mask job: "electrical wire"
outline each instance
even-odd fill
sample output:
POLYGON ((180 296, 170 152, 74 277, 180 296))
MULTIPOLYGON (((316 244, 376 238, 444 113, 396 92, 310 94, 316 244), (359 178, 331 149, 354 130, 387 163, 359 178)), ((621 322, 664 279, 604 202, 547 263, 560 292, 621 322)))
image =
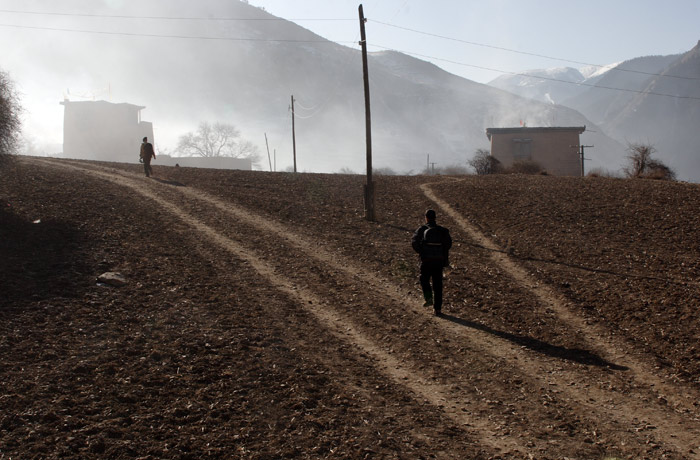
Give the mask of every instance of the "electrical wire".
POLYGON ((40 30, 79 33, 87 33, 105 35, 127 36, 138 37, 161 38, 189 39, 208 40, 233 41, 266 42, 304 43, 333 44, 354 44, 354 42, 338 42, 327 40, 303 40, 281 39, 236 38, 234 37, 215 37, 199 36, 160 34, 132 33, 128 32, 114 32, 76 29, 30 26, 25 26, 10 24, 0 24, 0 27, 17 28, 21 29, 40 30))
POLYGON ((106 18, 111 19, 137 19, 160 20, 188 20, 211 21, 357 21, 357 19, 333 18, 297 18, 287 19, 275 17, 263 18, 245 18, 223 17, 188 17, 166 16, 145 16, 123 15, 90 14, 82 13, 71 13, 49 12, 30 11, 10 10, 0 9, 0 13, 22 14, 31 15, 40 15, 74 17, 106 18))
POLYGON ((537 76, 523 73, 507 71, 501 69, 497 69, 469 64, 452 60, 440 58, 436 57, 408 51, 398 50, 397 49, 376 44, 371 44, 371 46, 385 50, 392 51, 428 59, 440 61, 462 66, 517 76, 521 76, 538 79, 588 87, 644 94, 690 100, 700 100, 700 97, 690 96, 683 96, 645 91, 621 88, 610 87, 580 82, 573 82, 549 77, 537 76))
MULTIPOLYGON (((12 24, 0 24, 0 27, 78 33, 87 33, 104 35, 161 38, 188 39, 246 42, 266 42, 330 44, 356 44, 356 42, 338 42, 327 40, 306 40, 272 39, 194 36, 165 34, 154 34, 100 31, 90 30, 28 26, 23 26, 12 24)), ((420 57, 478 69, 519 76, 595 88, 644 94, 692 100, 700 100, 700 97, 688 96, 682 96, 653 92, 603 86, 581 82, 573 82, 549 77, 537 76, 518 72, 514 72, 480 66, 408 51, 403 51, 373 43, 374 47, 420 57)), ((666 75, 648 73, 649 75, 662 76, 666 75)), ((447 37, 440 37, 453 40, 464 41, 447 37)), ((696 79, 689 77, 679 77, 677 78, 696 79)), ((531 53, 523 53, 538 56, 542 56, 531 53)), ((553 60, 558 58, 547 57, 553 60)), ((645 72, 629 71, 637 73, 645 72)))
MULTIPOLYGON (((475 42, 418 30, 375 20, 369 21, 382 25, 419 34, 466 44, 519 54, 548 59, 558 61, 600 68, 605 68, 607 66, 551 56, 535 53, 517 50, 498 46, 475 42)), ((700 77, 689 77, 654 73, 614 67, 611 70, 654 76, 691 80, 700 80, 700 77)))
POLYGON ((302 105, 302 104, 297 101, 296 101, 298 106, 303 110, 312 111, 316 110, 317 106, 315 106, 311 108, 306 107, 302 105))
MULTIPOLYGON (((336 98, 340 94, 339 90, 341 85, 340 79, 335 79, 335 85, 332 90, 328 92, 328 95, 320 105, 318 103, 311 108, 306 107, 301 104, 295 99, 296 104, 304 110, 310 111, 315 110, 310 115, 304 116, 299 115, 294 111, 295 116, 301 119, 309 119, 314 117, 325 110, 328 106, 332 99, 336 98)), ((350 60, 358 55, 350 50, 349 49, 345 54, 341 68, 345 68, 349 64, 350 60)), ((359 30, 355 35, 355 40, 351 42, 356 44, 360 34, 359 30)), ((288 110, 291 112, 291 105, 288 110)))
MULTIPOLYGON (((256 18, 210 17, 149 16, 115 15, 76 13, 44 12, 0 9, 0 13, 59 16, 122 19, 174 20, 223 21, 306 21, 356 21, 356 19, 334 18, 297 18, 285 19, 276 17, 256 18)), ((595 67, 601 69, 608 66, 530 52, 517 50, 499 46, 470 41, 419 30, 372 19, 367 20, 385 26, 437 38, 503 51, 564 62, 595 67)), ((691 80, 700 80, 700 77, 690 77, 655 73, 615 67, 609 70, 653 76, 691 80)), ((188 38, 177 36, 164 36, 168 38, 188 38)), ((93 33, 103 33, 92 31, 79 31, 93 33)), ((0 24, 0 26, 11 27, 13 26, 0 24)), ((273 41, 289 41, 287 40, 269 40, 273 41)), ((407 4, 407 0, 399 10, 407 4)), ((206 37, 191 37, 201 39, 206 37)), ((52 30, 65 30, 63 29, 48 29, 52 30)), ((124 33, 122 35, 136 35, 124 33)))

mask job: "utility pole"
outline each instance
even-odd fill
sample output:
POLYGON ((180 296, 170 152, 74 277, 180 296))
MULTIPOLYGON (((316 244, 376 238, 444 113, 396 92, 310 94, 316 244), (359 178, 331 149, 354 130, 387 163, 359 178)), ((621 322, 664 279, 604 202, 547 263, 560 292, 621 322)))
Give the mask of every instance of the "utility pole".
POLYGON ((363 76, 365 101, 366 121, 366 130, 367 182, 364 189, 365 209, 365 216, 366 220, 375 221, 374 192, 374 184, 372 178, 372 157, 371 124, 370 99, 367 52, 365 28, 365 24, 366 20, 364 16, 362 3, 358 7, 359 15, 361 39, 360 43, 362 50, 363 76))
POLYGON ((294 171, 296 174, 297 170, 296 151, 295 130, 295 125, 294 104, 294 98, 292 94, 291 98, 291 102, 292 122, 292 126, 293 148, 293 153, 294 171))
POLYGON ((268 139, 266 133, 265 134, 266 146, 267 150, 268 158, 270 169, 271 172, 272 170, 272 165, 270 155, 268 139))
POLYGON ((430 173, 430 156, 431 155, 427 154, 426 175, 429 175, 430 173))
POLYGON ((581 177, 585 177, 584 164, 585 159, 586 161, 585 154, 585 148, 594 148, 594 146, 592 145, 572 145, 569 147, 579 149, 580 160, 581 168, 581 177))

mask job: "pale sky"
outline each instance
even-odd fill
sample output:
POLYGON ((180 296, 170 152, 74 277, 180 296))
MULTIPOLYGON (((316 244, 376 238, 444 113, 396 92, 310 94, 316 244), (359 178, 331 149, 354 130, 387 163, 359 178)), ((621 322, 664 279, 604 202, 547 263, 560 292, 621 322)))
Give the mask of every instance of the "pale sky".
POLYGON ((502 74, 497 72, 481 70, 473 66, 516 72, 532 69, 558 67, 584 67, 580 64, 499 50, 494 47, 594 64, 605 65, 641 56, 678 54, 691 50, 700 39, 700 0, 590 0, 583 2, 563 0, 366 0, 249 0, 250 4, 264 8, 270 13, 290 20, 328 39, 339 42, 357 42, 359 38, 358 4, 362 3, 367 22, 366 31, 370 51, 381 50, 375 45, 435 58, 416 57, 430 61, 451 72, 484 84, 502 74), (451 38, 450 40, 404 30, 399 27, 451 38), (468 45, 465 41, 489 46, 468 45))

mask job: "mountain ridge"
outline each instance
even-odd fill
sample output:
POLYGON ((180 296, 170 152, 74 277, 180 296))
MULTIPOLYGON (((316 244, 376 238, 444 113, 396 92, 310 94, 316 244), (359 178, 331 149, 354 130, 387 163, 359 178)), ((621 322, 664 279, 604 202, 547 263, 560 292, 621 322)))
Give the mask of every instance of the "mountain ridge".
MULTIPOLYGON (((264 133, 276 153, 280 170, 292 165, 291 96, 295 98, 296 159, 300 171, 333 172, 347 168, 360 172, 365 170, 365 121, 361 55, 359 51, 327 40, 296 24, 240 1, 205 0, 195 3, 182 0, 152 0, 139 7, 139 16, 154 16, 168 10, 172 16, 205 17, 232 17, 266 19, 251 21, 195 21, 154 23, 145 19, 134 21, 133 32, 153 34, 153 38, 99 35, 77 42, 74 34, 57 35, 51 50, 41 41, 24 43, 23 54, 33 56, 30 76, 43 88, 56 87, 56 81, 66 82, 64 88, 82 82, 85 87, 98 87, 109 81, 120 101, 146 106, 143 117, 154 124, 156 146, 165 154, 173 149, 179 136, 194 130, 201 121, 220 121, 238 125, 244 137, 265 150, 264 133)), ((374 166, 404 173, 423 171, 427 155, 441 167, 467 163, 477 149, 490 146, 484 130, 489 127, 587 125, 582 142, 596 145, 591 167, 617 168, 625 158, 623 146, 603 134, 590 119, 566 106, 539 103, 457 76, 418 58, 393 52, 369 53, 369 68, 374 166)), ((98 14, 130 13, 127 7, 82 0, 66 0, 66 7, 98 14)), ((134 152, 125 152, 120 161, 132 161, 134 152)), ((29 0, 27 8, 38 2, 29 0)))

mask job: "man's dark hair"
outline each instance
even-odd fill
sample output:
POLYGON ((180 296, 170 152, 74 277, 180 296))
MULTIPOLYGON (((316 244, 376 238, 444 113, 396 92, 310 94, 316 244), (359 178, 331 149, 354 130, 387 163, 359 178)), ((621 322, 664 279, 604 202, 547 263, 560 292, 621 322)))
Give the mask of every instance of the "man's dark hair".
POLYGON ((436 219, 436 213, 434 210, 430 209, 425 212, 425 216, 428 221, 435 221, 436 219))
POLYGON ((147 137, 144 137, 143 140, 143 142, 147 142, 147 137))

